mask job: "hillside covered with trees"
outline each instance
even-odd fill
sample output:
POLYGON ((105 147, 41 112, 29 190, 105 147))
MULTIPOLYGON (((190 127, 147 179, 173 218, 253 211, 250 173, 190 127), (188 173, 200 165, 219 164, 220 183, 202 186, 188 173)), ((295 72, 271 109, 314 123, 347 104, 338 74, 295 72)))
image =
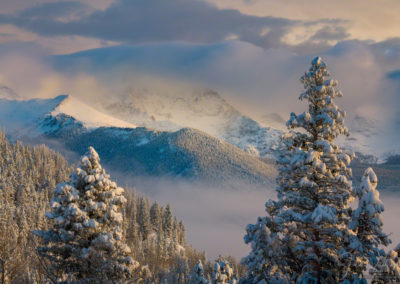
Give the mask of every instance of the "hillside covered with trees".
MULTIPOLYGON (((39 232, 49 232, 61 222, 61 218, 48 218, 54 211, 56 200, 60 199, 60 188, 68 188, 72 183, 74 172, 81 171, 83 163, 73 172, 73 167, 68 164, 64 157, 44 146, 30 147, 18 142, 11 144, 2 132, 0 138, 0 213, 0 283, 44 283, 61 281, 60 279, 68 280, 65 275, 66 262, 58 260, 58 272, 55 274, 54 257, 45 257, 43 246, 40 236, 45 236, 39 232), (64 278, 58 278, 62 274, 64 278)), ((175 217, 170 205, 162 206, 156 202, 152 203, 146 196, 140 196, 135 190, 129 189, 120 193, 120 198, 125 201, 121 203, 119 226, 121 240, 129 249, 126 255, 132 258, 132 263, 141 268, 138 277, 134 282, 158 283, 163 281, 167 283, 186 283, 190 279, 193 269, 199 260, 205 264, 206 276, 211 277, 214 268, 207 260, 204 252, 199 252, 186 243, 184 223, 175 217)), ((64 220, 70 220, 72 215, 76 216, 76 212, 70 208, 63 213, 71 215, 64 220)), ((102 171, 99 159, 92 147, 89 153, 97 157, 98 165, 102 171)), ((73 193, 68 201, 72 204, 77 204, 73 193)), ((120 190, 113 181, 107 180, 111 185, 120 190)), ((126 279, 127 283, 132 283, 133 279, 126 279)), ((232 263, 237 264, 233 258, 229 258, 232 263)), ((87 161, 87 155, 80 162, 87 161)), ((76 266, 79 261, 75 259, 76 266)), ((114 279, 112 283, 119 282, 114 279)))

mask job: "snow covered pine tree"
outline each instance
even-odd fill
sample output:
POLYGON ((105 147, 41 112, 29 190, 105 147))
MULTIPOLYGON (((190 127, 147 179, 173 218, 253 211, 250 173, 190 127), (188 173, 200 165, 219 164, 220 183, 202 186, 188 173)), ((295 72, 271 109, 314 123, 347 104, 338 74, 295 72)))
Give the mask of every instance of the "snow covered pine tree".
POLYGON ((357 238, 356 237, 352 243, 352 248, 356 249, 353 255, 353 265, 357 266, 357 273, 356 278, 361 279, 363 278, 363 271, 366 271, 368 264, 375 268, 370 271, 378 273, 376 268, 379 258, 385 256, 384 250, 377 247, 380 245, 386 246, 391 243, 391 242, 387 234, 384 233, 382 229, 383 223, 380 215, 384 211, 384 207, 379 197, 379 191, 376 189, 378 180, 377 177, 372 168, 368 168, 363 175, 360 186, 355 189, 356 194, 359 200, 358 208, 352 213, 352 220, 349 226, 351 229, 355 231, 357 238))
POLYGON ((400 243, 396 248, 390 251, 384 256, 380 257, 377 264, 373 268, 370 273, 373 275, 372 284, 391 284, 400 283, 400 243))
POLYGON ((229 264, 224 258, 220 256, 215 262, 212 277, 212 283, 215 284, 233 284, 237 283, 236 279, 234 275, 234 271, 233 270, 229 264))
POLYGON ((130 257, 130 248, 124 243, 122 231, 122 221, 121 206, 125 205, 124 189, 117 186, 115 182, 111 181, 101 166, 99 156, 91 146, 86 154, 81 159, 81 165, 71 174, 70 182, 58 184, 54 191, 55 196, 51 203, 51 212, 45 213, 47 217, 54 220, 54 225, 49 231, 35 231, 35 234, 42 238, 43 246, 38 248, 39 254, 50 261, 49 275, 53 277, 52 281, 62 281, 66 283, 121 283, 138 281, 136 273, 140 265, 130 257))
POLYGON ((203 266, 201 260, 198 260, 198 261, 193 270, 193 272, 190 281, 191 284, 209 284, 209 282, 204 276, 204 271, 203 266))
POLYGON ((288 129, 301 128, 300 132, 291 131, 282 138, 283 146, 282 154, 277 161, 280 166, 277 181, 278 201, 267 201, 266 208, 269 216, 258 219, 257 225, 248 225, 244 242, 252 244, 252 251, 243 261, 249 270, 245 283, 338 283, 352 280, 353 275, 350 243, 354 233, 348 226, 351 219, 351 211, 349 204, 353 199, 351 176, 351 170, 346 167, 351 163, 352 155, 346 153, 332 142, 339 135, 349 135, 344 123, 345 112, 339 109, 334 102, 335 98, 342 97, 342 93, 336 89, 337 81, 325 79, 329 75, 326 65, 319 56, 312 60, 311 68, 300 78, 306 91, 300 95, 300 100, 305 100, 309 102, 308 111, 298 115, 292 113, 287 123, 288 129))

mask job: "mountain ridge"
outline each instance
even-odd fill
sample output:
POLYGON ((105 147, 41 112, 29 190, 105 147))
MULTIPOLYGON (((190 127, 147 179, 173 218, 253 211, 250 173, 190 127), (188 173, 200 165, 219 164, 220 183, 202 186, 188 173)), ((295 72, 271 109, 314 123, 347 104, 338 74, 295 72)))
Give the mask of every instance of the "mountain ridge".
MULTIPOLYGON (((0 108, 9 107, 8 112, 19 114, 25 110, 30 110, 24 123, 20 123, 20 129, 14 128, 13 131, 8 131, 8 126, 13 123, 13 117, 0 117, 0 123, 14 139, 19 139, 35 143, 45 143, 54 148, 80 155, 86 151, 87 147, 94 146, 101 156, 106 165, 122 174, 130 177, 141 176, 166 177, 176 179, 185 179, 203 181, 212 184, 218 184, 232 182, 237 180, 248 183, 270 185, 274 183, 276 172, 274 164, 266 162, 230 144, 199 130, 185 127, 176 131, 159 131, 142 127, 100 126, 88 127, 87 121, 79 121, 64 105, 77 102, 69 96, 63 95, 50 99, 39 99, 16 101, 0 99, 0 108), (39 110, 36 106, 42 106, 39 110)), ((82 106, 74 105, 78 111, 82 111, 82 106)), ((20 122, 24 122, 24 116, 18 115, 20 122)))

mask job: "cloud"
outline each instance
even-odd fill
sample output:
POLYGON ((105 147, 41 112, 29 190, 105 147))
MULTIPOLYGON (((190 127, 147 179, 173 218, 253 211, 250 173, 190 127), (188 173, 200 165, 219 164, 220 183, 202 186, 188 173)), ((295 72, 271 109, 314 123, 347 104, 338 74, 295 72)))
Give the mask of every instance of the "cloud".
POLYGON ((344 27, 338 26, 324 26, 324 27, 317 31, 311 38, 311 40, 326 41, 333 41, 338 42, 336 41, 341 41, 349 37, 350 35, 344 27))
POLYGON ((231 38, 249 42, 265 48, 275 48, 289 45, 281 40, 295 28, 305 26, 316 25, 322 29, 312 37, 316 39, 341 39, 346 35, 344 28, 335 26, 342 24, 340 20, 322 19, 317 21, 291 20, 284 17, 276 17, 266 16, 262 17, 243 14, 233 9, 219 9, 215 6, 200 0, 187 1, 183 0, 169 0, 165 1, 155 0, 121 0, 111 4, 106 10, 96 10, 88 14, 88 6, 78 2, 70 2, 62 1, 42 4, 13 14, 0 14, 0 23, 11 24, 38 34, 45 37, 60 36, 80 36, 105 40, 129 43, 142 43, 180 41, 200 43, 209 43, 218 42, 231 38))
POLYGON ((36 49, 40 47, 41 49, 46 50, 46 54, 60 54, 71 53, 83 50, 91 49, 115 45, 119 43, 98 39, 79 36, 59 36, 45 37, 37 35, 37 34, 9 24, 7 25, 0 25, 0 48, 7 49, 12 45, 19 47, 14 52, 15 54, 18 49, 22 57, 23 53, 19 48, 22 46, 30 46, 36 49))
POLYGON ((386 152, 400 150, 398 145, 390 142, 400 138, 398 127, 398 117, 400 80, 394 78, 393 72, 400 66, 400 40, 392 39, 384 42, 376 43, 354 40, 344 41, 321 53, 298 54, 287 48, 273 49, 264 49, 246 42, 228 41, 216 44, 198 44, 176 43, 127 45, 110 47, 49 58, 41 53, 33 54, 34 45, 26 43, 23 48, 17 44, 0 44, 0 83, 13 89, 23 97, 40 96, 54 96, 64 93, 69 93, 85 101, 101 103, 100 97, 104 100, 112 100, 129 95, 129 90, 149 90, 161 96, 170 93, 180 93, 183 97, 192 93, 175 87, 182 83, 192 90, 209 87, 217 91, 232 105, 244 114, 262 122, 267 114, 278 113, 285 121, 291 111, 300 112, 305 110, 306 104, 297 99, 303 88, 298 78, 308 69, 311 60, 314 56, 321 55, 327 63, 333 79, 339 80, 339 88, 344 92, 344 98, 337 99, 337 104, 349 113, 346 122, 356 136, 357 126, 353 117, 362 117, 368 120, 373 120, 376 127, 372 132, 380 134, 373 137, 361 137, 371 153, 381 156, 386 152), (162 88, 154 89, 160 82, 164 82, 162 88))
POLYGON ((316 21, 327 18, 332 19, 341 19, 342 25, 350 35, 350 39, 382 41, 394 37, 398 37, 398 28, 400 24, 400 17, 398 17, 398 12, 400 8, 400 2, 396 0, 385 0, 381 1, 369 0, 356 0, 352 1, 342 0, 328 0, 324 1, 304 0, 291 1, 284 0, 207 0, 205 1, 215 4, 221 9, 236 9, 244 14, 262 17, 266 16, 277 17, 282 17, 293 20, 308 21, 313 18, 316 21))
MULTIPOLYGON (((213 43, 233 39, 248 42, 263 48, 289 48, 298 53, 311 53, 325 51, 337 43, 347 39, 382 41, 397 36, 400 19, 395 12, 399 2, 394 0, 386 0, 386 5, 370 0, 349 2, 343 0, 318 2, 307 0, 301 0, 289 3, 279 0, 194 0, 190 1, 180 0, 96 0, 67 0, 63 1, 47 0, 16 0, 6 2, 0 14, 0 23, 14 26, 37 35, 36 41, 40 44, 55 45, 51 38, 64 41, 69 37, 70 46, 76 38, 79 48, 84 48, 81 43, 85 39, 89 41, 102 41, 134 44, 167 42, 213 43), (353 6, 358 8, 355 13, 353 6)), ((72 49, 77 51, 78 47, 72 49)))
MULTIPOLYGON (((53 0, 4 0, 1 4, 1 14, 8 14, 17 13, 24 10, 34 9, 35 7, 39 7, 43 5, 55 3, 59 2, 63 2, 65 1, 53 0)), ((73 2, 79 2, 85 5, 91 6, 95 9, 103 10, 110 6, 115 0, 95 0, 97 1, 89 0, 78 0, 73 2)))
POLYGON ((52 2, 40 4, 24 10, 18 14, 23 18, 37 19, 44 18, 55 20, 67 21, 76 18, 80 18, 89 13, 93 11, 93 8, 83 3, 74 1, 61 1, 57 2, 52 2))

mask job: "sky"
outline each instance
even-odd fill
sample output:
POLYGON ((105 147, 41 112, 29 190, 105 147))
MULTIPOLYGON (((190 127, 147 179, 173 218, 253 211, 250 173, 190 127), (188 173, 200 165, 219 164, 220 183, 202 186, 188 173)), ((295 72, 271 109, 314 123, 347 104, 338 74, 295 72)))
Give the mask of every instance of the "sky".
POLYGON ((6 86, 22 97, 53 97, 59 94, 67 93, 89 102, 126 94, 133 85, 147 89, 166 81, 171 83, 165 87, 172 90, 181 83, 215 89, 231 104, 245 114, 268 125, 268 117, 277 112, 285 121, 291 111, 301 112, 305 106, 296 100, 303 89, 298 80, 315 56, 322 56, 345 96, 336 103, 348 111, 348 123, 355 134, 359 123, 373 126, 379 139, 370 139, 375 147, 385 145, 379 155, 400 151, 400 146, 389 142, 400 138, 398 127, 400 119, 400 34, 400 2, 396 0, 357 0, 353 1, 337 0, 318 1, 304 0, 295 1, 285 0, 91 0, 66 1, 44 0, 4 0, 0 5, 0 85, 6 86))
POLYGON ((355 40, 380 42, 399 37, 398 30, 400 23, 399 11, 400 3, 395 0, 376 1, 372 0, 339 1, 285 0, 169 0, 165 1, 157 0, 142 1, 138 0, 90 0, 66 1, 44 0, 2 0, 0 12, 0 42, 33 42, 55 53, 66 53, 108 45, 126 43, 134 44, 141 43, 179 41, 201 43, 209 43, 235 39, 251 43, 264 48, 276 48, 289 47, 301 52, 313 50, 322 50, 344 40, 355 40))
MULTIPOLYGON (((297 100, 302 88, 299 79, 315 56, 321 55, 345 96, 336 103, 348 112, 348 125, 357 131, 362 123, 377 132, 374 147, 385 153, 399 149, 400 127, 400 0, 327 0, 323 1, 307 0, 91 0, 64 1, 56 0, 1 0, 0 5, 0 87, 6 86, 20 97, 52 97, 67 93, 93 104, 101 99, 117 98, 125 95, 132 86, 146 88, 160 87, 169 92, 181 92, 181 85, 215 89, 237 109, 261 122, 272 113, 277 113, 286 119, 291 111, 302 111, 305 106, 297 100)), ((241 236, 217 243, 205 242, 202 234, 207 226, 219 228, 213 236, 219 239, 238 231, 239 226, 251 221, 250 216, 262 211, 263 202, 260 202, 260 210, 243 208, 244 216, 240 222, 226 222, 225 235, 214 221, 205 226, 203 222, 213 217, 206 215, 196 220, 196 214, 188 214, 185 201, 173 203, 179 214, 188 216, 187 220, 196 225, 189 234, 194 243, 215 252, 215 247, 232 247, 234 242, 241 241, 241 236)), ((222 222, 240 215, 233 209, 238 208, 241 198, 233 194, 226 211, 223 207, 217 214, 222 222)), ((218 204, 224 195, 220 193, 214 200, 205 195, 201 201, 205 204, 218 204)), ((153 193, 154 197, 167 201, 168 196, 153 193)), ((232 253, 243 253, 243 245, 232 253)), ((261 193, 257 193, 251 200, 257 199, 261 193)), ((188 195, 181 194, 183 200, 188 195)))
MULTIPOLYGON (((390 118, 385 117, 385 123, 397 121, 399 115, 395 109, 399 106, 400 56, 400 2, 395 0, 359 0, 351 1, 337 0, 319 1, 301 0, 297 1, 281 0, 91 0, 66 1, 44 0, 3 0, 0 5, 0 65, 0 84, 7 85, 22 96, 53 96, 57 93, 73 93, 80 97, 88 97, 90 92, 100 92, 86 86, 87 94, 77 92, 82 81, 65 74, 65 69, 73 64, 67 61, 64 66, 55 68, 48 61, 49 56, 67 54, 100 48, 124 46, 148 47, 147 57, 140 62, 132 62, 131 67, 125 76, 125 80, 130 80, 139 74, 187 81, 216 89, 244 112, 252 113, 259 118, 274 110, 287 114, 288 106, 296 108, 297 103, 295 99, 302 90, 298 80, 314 56, 321 55, 325 59, 332 74, 339 82, 345 97, 343 104, 363 114, 375 104, 377 109, 392 108, 390 118), (191 54, 192 58, 180 57, 181 47, 202 45, 203 53, 191 54), (169 49, 170 62, 160 56, 165 49, 169 49), (185 66, 167 65, 174 60, 185 66), (28 81, 21 85, 20 76, 28 81), (215 52, 216 46, 226 46, 215 52)), ((101 85, 95 74, 79 61, 73 72, 89 80, 83 84, 101 85)), ((120 78, 122 62, 115 62, 113 70, 107 70, 106 78, 120 78)), ((106 56, 108 62, 124 53, 120 49, 110 49, 106 56)))

